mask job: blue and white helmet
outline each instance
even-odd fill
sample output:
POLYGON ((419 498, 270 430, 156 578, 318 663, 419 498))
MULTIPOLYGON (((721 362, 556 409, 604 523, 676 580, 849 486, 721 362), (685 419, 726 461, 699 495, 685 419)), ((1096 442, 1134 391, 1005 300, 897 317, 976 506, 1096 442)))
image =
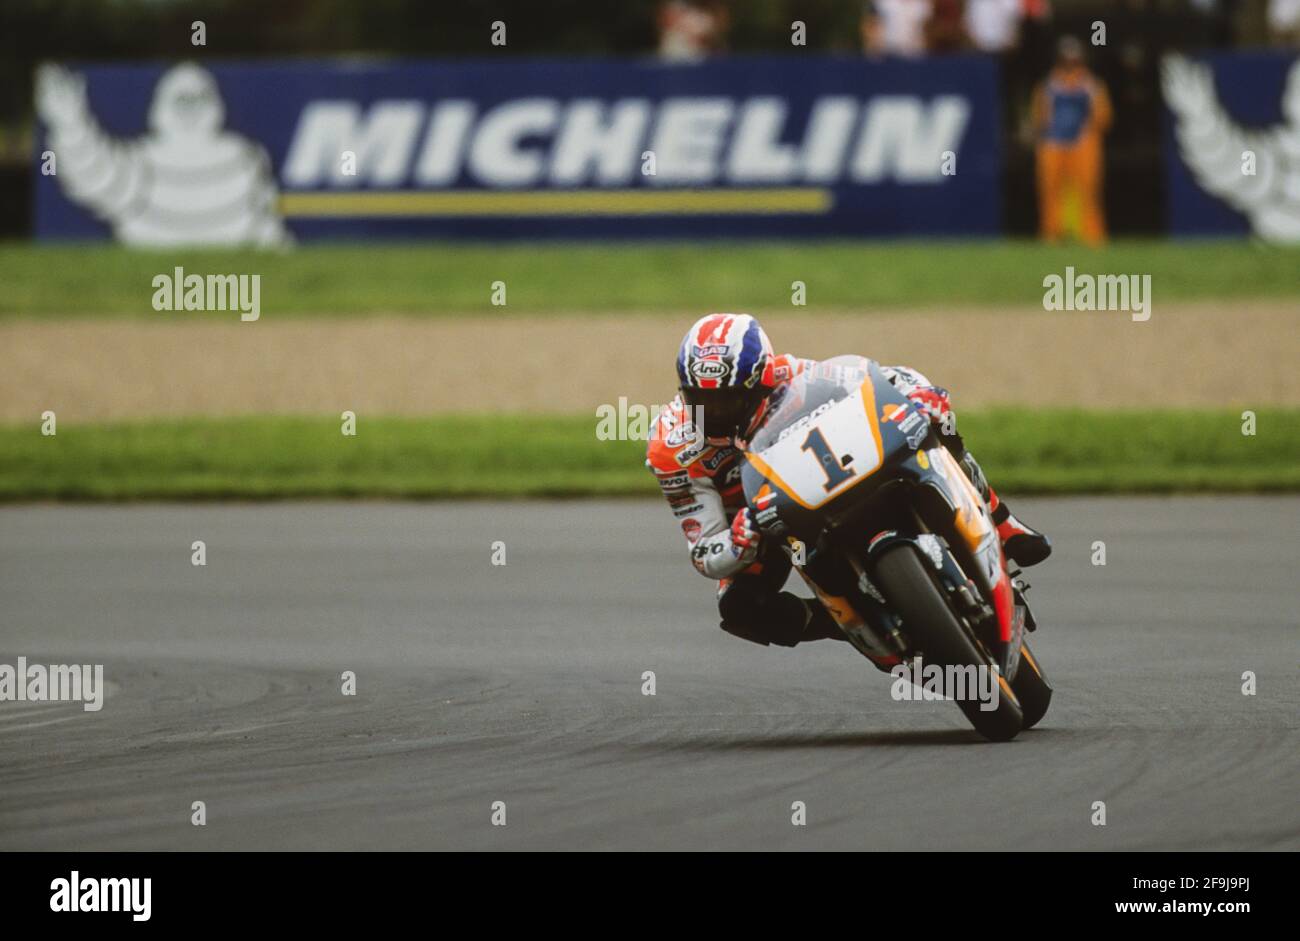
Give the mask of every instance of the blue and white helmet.
POLYGON ((767 398, 775 388, 775 359, 770 341, 756 319, 746 314, 714 313, 701 318, 688 331, 679 349, 677 363, 679 385, 684 401, 704 424, 704 436, 714 439, 747 437, 762 414, 767 398))

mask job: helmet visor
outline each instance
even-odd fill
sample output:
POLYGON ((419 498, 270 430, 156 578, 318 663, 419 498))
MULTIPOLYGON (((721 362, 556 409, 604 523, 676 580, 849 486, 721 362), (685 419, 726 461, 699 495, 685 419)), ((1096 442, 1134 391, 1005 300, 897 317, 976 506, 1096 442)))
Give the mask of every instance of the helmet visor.
POLYGON ((681 390, 685 402, 697 427, 701 428, 705 438, 724 438, 735 439, 745 434, 767 391, 759 387, 748 389, 742 386, 713 389, 704 389, 684 386, 681 390))

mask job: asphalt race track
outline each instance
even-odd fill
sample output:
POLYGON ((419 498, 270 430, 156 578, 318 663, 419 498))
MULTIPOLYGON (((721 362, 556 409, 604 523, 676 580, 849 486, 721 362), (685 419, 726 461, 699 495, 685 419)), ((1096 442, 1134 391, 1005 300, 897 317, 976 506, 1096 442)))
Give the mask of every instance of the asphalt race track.
POLYGON ((103 663, 109 692, 99 713, 72 703, 0 702, 0 849, 836 848, 851 849, 1300 849, 1297 540, 1300 498, 1024 499, 1014 508, 1054 536, 1058 552, 1030 575, 1041 628, 1032 643, 1057 692, 1042 726, 1003 746, 982 742, 951 703, 893 702, 889 681, 846 645, 828 640, 791 650, 758 648, 718 630, 710 586, 691 570, 672 519, 662 506, 645 502, 18 507, 0 510, 0 663, 103 663), (206 541, 207 567, 191 566, 191 542, 206 541), (340 675, 355 670, 358 694, 342 696, 340 675), (193 802, 206 803, 207 826, 191 825, 193 802), (1255 671, 1258 695, 1242 695, 1243 672, 1255 671), (506 566, 491 565, 493 541, 505 542, 506 566), (805 803, 807 826, 791 825, 793 802, 805 803), (506 802, 506 827, 491 825, 495 801, 506 802), (1096 540, 1106 542, 1106 566, 1090 563, 1096 540), (1093 802, 1106 802, 1106 826, 1093 826, 1093 802), (655 672, 656 696, 642 695, 644 671, 655 672))

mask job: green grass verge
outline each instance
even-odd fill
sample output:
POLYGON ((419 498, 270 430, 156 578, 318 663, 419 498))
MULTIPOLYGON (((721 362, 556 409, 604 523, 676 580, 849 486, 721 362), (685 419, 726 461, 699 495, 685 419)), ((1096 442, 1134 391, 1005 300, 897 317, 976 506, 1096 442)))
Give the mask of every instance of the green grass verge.
MULTIPOLYGON (((593 417, 440 417, 425 420, 360 417, 356 437, 343 437, 335 419, 258 418, 80 426, 62 423, 56 436, 42 437, 36 424, 0 427, 0 500, 256 499, 350 497, 442 499, 480 497, 651 496, 657 491, 643 466, 643 443, 597 441, 593 417)), ((960 429, 999 489, 1011 493, 1231 491, 1300 491, 1300 410, 1259 411, 1257 436, 1242 436, 1239 411, 1095 412, 1065 410, 1027 413, 1006 410, 963 414, 960 429)))
POLYGON ((62 246, 0 243, 0 317, 133 316, 179 320, 233 317, 225 312, 157 312, 152 309, 152 277, 181 265, 189 274, 260 274, 262 317, 400 313, 427 316, 481 312, 499 315, 578 311, 598 313, 671 310, 789 310, 792 281, 806 282, 808 309, 1041 304, 1044 277, 1073 265, 1079 273, 1150 274, 1156 302, 1195 298, 1300 297, 1300 248, 1267 247, 1239 240, 1194 242, 1120 241, 1101 249, 1045 246, 1025 241, 949 242, 839 241, 768 243, 528 243, 492 245, 453 243, 400 243, 381 246, 313 245, 286 252, 214 251, 136 251, 109 245, 62 246), (507 306, 492 306, 490 285, 499 279, 507 284, 507 306))

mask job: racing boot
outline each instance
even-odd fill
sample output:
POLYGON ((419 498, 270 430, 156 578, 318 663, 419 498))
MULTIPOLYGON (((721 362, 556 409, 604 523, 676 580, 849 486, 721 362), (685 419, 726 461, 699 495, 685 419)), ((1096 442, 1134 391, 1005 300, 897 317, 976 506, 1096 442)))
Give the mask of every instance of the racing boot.
POLYGON ((1005 553, 1010 560, 1023 567, 1035 566, 1050 556, 1052 549, 1050 541, 1047 536, 1029 527, 1015 517, 988 483, 978 463, 969 451, 965 451, 960 460, 961 466, 988 504, 1005 553))
POLYGON ((1050 556, 1052 549, 1050 541, 1047 536, 1029 527, 1015 517, 994 492, 991 503, 993 520, 997 527, 997 531, 1007 557, 1023 567, 1036 565, 1050 556))
POLYGON ((848 640, 819 600, 801 598, 788 591, 775 591, 769 582, 754 576, 740 575, 731 580, 719 599, 719 610, 722 615, 720 626, 724 631, 758 644, 793 647, 801 643, 823 639, 848 640))
POLYGON ((797 642, 805 642, 823 639, 848 640, 842 629, 819 600, 810 598, 800 598, 788 592, 781 592, 783 596, 790 598, 799 603, 807 611, 807 619, 797 642))

